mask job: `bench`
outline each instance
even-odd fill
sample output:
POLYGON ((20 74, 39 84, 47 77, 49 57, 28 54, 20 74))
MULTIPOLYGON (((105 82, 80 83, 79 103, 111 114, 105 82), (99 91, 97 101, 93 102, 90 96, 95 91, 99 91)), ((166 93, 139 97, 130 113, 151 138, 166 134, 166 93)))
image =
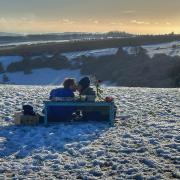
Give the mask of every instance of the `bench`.
MULTIPOLYGON (((85 101, 79 102, 73 101, 69 102, 65 101, 44 101, 44 111, 45 115, 44 124, 47 125, 51 122, 49 121, 48 116, 48 108, 53 106, 64 107, 75 107, 80 108, 87 107, 91 107, 95 108, 96 111, 98 111, 98 107, 101 108, 107 108, 108 112, 108 122, 110 125, 114 125, 115 116, 116 108, 114 102, 103 102, 105 101, 99 102, 89 102, 85 101)), ((52 120, 51 121, 52 123, 52 120)))

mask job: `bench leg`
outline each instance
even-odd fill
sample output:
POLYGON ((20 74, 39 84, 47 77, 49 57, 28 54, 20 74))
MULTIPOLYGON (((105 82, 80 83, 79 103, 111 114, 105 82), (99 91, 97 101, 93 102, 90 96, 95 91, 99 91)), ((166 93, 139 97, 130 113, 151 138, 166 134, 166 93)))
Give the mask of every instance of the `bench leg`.
POLYGON ((48 108, 49 107, 45 106, 45 112, 44 125, 47 125, 48 123, 48 108))
POLYGON ((110 106, 109 109, 109 123, 112 127, 113 123, 114 125, 113 120, 113 115, 112 117, 113 111, 112 106, 110 106))

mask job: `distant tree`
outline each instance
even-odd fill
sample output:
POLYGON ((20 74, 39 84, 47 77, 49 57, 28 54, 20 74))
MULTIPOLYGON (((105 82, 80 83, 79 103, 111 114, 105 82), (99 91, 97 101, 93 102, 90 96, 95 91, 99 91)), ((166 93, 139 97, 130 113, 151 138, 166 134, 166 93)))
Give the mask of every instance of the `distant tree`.
POLYGON ((24 70, 24 74, 27 74, 25 75, 30 74, 32 73, 32 70, 29 68, 25 68, 24 70))
POLYGON ((5 73, 3 76, 3 83, 5 83, 9 82, 9 78, 5 73))
POLYGON ((175 81, 175 87, 180 87, 180 73, 176 76, 175 81))
POLYGON ((177 45, 173 44, 175 45, 172 45, 172 48, 175 49, 177 48, 177 45))
POLYGON ((3 73, 4 73, 4 68, 1 62, 0 65, 0 74, 3 73))
POLYGON ((147 50, 141 47, 139 47, 138 51, 138 55, 147 55, 147 50))
POLYGON ((147 50, 141 47, 141 46, 138 46, 134 47, 132 51, 134 52, 131 52, 137 56, 142 55, 140 56, 145 55, 147 54, 147 50))
POLYGON ((120 47, 117 52, 116 55, 118 56, 122 56, 120 57, 125 56, 127 55, 127 52, 124 50, 122 49, 124 48, 120 47))
POLYGON ((175 64, 171 71, 171 77, 174 81, 175 88, 176 87, 180 87, 180 61, 176 63, 175 64))

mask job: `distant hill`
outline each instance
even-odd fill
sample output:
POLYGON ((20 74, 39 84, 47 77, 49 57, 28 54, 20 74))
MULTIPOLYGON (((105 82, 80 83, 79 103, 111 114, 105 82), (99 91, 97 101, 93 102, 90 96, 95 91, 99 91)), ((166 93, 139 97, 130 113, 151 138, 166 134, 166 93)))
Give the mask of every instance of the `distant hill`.
POLYGON ((0 36, 11 36, 9 37, 16 36, 20 36, 20 34, 12 33, 0 32, 0 36))
POLYGON ((39 41, 43 42, 50 41, 58 41, 63 40, 61 41, 72 40, 90 40, 101 39, 118 38, 122 38, 133 37, 134 35, 124 32, 118 32, 112 31, 114 32, 102 33, 91 33, 73 32, 56 33, 40 34, 30 34, 24 35, 18 34, 4 33, 0 33, 0 43, 5 45, 9 43, 10 44, 20 42, 34 42, 39 41))

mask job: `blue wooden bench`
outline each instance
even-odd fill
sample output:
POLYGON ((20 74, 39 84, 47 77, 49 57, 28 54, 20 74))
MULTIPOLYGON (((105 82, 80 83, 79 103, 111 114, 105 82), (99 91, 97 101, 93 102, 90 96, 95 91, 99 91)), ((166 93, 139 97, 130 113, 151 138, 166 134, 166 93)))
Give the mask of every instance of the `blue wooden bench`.
POLYGON ((53 106, 64 107, 76 107, 80 108, 87 107, 92 107, 96 108, 97 106, 97 110, 98 112, 98 107, 106 107, 108 110, 108 122, 110 125, 114 125, 115 115, 116 108, 114 102, 102 102, 104 101, 100 102, 79 102, 73 101, 69 102, 65 101, 44 101, 45 109, 44 108, 45 116, 44 124, 47 125, 50 123, 48 117, 48 108, 53 106))

